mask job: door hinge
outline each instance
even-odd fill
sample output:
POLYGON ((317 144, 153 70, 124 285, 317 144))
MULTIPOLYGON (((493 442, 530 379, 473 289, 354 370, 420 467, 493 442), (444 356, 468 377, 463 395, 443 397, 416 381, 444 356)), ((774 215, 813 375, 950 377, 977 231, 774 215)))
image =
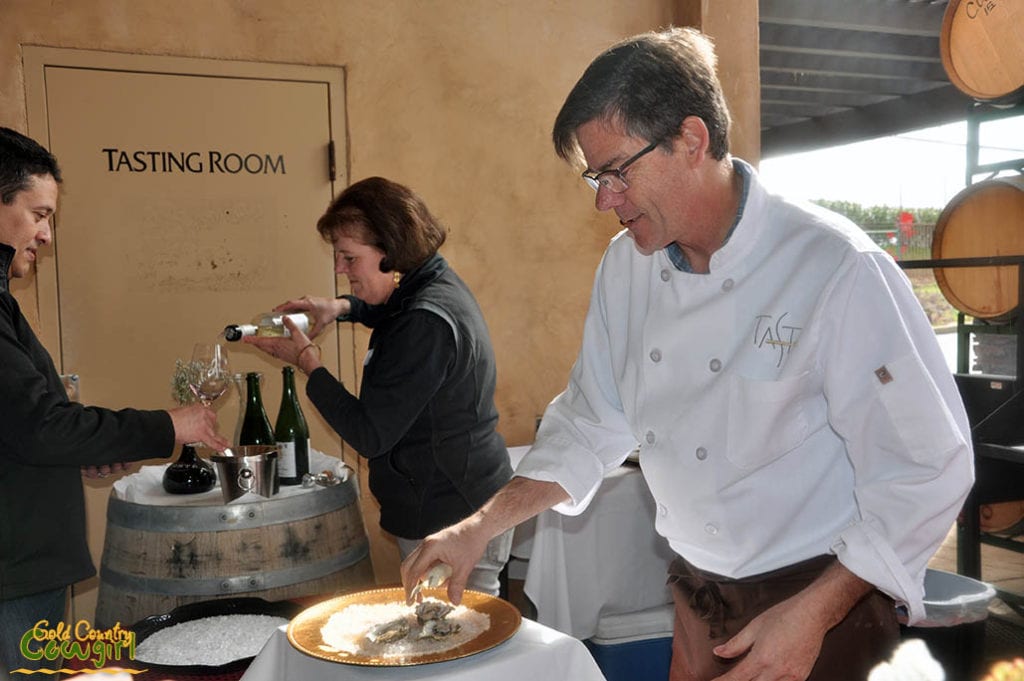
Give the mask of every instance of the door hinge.
POLYGON ((333 183, 336 179, 336 163, 335 144, 334 140, 330 140, 328 144, 328 166, 329 180, 333 183))

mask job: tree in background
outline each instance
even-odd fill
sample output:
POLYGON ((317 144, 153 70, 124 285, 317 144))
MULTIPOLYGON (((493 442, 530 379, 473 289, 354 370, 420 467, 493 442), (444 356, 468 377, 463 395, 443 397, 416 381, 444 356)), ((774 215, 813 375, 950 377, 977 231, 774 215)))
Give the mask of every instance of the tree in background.
POLYGON ((931 257, 931 242, 935 226, 942 209, 938 208, 912 208, 885 206, 875 206, 865 207, 855 202, 819 199, 812 202, 845 216, 864 230, 881 246, 897 259, 927 259, 931 257))
MULTIPOLYGON (((812 202, 843 215, 862 228, 881 246, 896 259, 930 259, 932 237, 941 209, 935 208, 912 208, 881 206, 865 207, 855 202, 828 200, 816 200, 812 202)), ((912 269, 906 271, 916 294, 934 327, 948 327, 956 322, 956 311, 949 303, 939 289, 931 269, 912 269)))

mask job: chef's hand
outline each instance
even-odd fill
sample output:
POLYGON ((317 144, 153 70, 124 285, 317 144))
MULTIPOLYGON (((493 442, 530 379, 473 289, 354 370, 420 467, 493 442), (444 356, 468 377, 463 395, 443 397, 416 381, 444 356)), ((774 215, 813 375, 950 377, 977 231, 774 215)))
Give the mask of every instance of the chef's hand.
POLYGON ((198 405, 173 408, 168 411, 173 423, 176 445, 199 442, 217 451, 222 451, 230 446, 230 442, 220 435, 217 431, 217 418, 215 413, 211 408, 198 405))
POLYGON ((819 655, 824 635, 827 630, 793 603, 795 596, 770 608, 756 617, 734 637, 713 649, 716 656, 729 659, 747 655, 727 673, 713 681, 803 681, 807 678, 819 655))
POLYGON ((449 565, 452 569, 452 573, 447 583, 447 590, 449 601, 457 606, 460 602, 470 574, 483 554, 490 539, 475 516, 471 516, 458 523, 425 538, 421 544, 408 555, 401 565, 401 575, 408 602, 413 601, 413 590, 419 581, 427 576, 428 571, 437 564, 442 563, 449 565))
POLYGON ((321 365, 320 357, 321 351, 319 346, 315 344, 286 316, 283 321, 284 325, 289 331, 291 337, 271 337, 249 336, 243 337, 243 342, 253 345, 270 355, 287 363, 297 366, 303 373, 308 374, 321 365))
POLYGON ((131 464, 126 462, 122 463, 118 462, 119 463, 85 466, 81 467, 81 475, 86 478, 92 479, 101 478, 105 478, 112 474, 132 472, 131 464))
POLYGON ((302 296, 302 298, 289 300, 275 307, 274 311, 283 313, 306 312, 311 319, 312 324, 308 334, 310 338, 315 338, 325 329, 335 322, 336 318, 350 312, 351 306, 349 300, 342 298, 331 298, 302 296))
POLYGON ((731 670, 712 681, 804 681, 810 673, 819 655, 825 634, 846 617, 855 604, 875 588, 858 577, 837 561, 803 590, 758 615, 730 640, 714 648, 713 653, 725 659, 744 657, 731 670))

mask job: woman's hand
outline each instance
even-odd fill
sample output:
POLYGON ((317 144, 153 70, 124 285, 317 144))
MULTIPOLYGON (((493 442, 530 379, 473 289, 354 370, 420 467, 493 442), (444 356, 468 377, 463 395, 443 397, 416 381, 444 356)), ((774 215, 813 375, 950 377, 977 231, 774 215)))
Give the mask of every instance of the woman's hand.
POLYGON ((289 331, 291 337, 271 337, 249 336, 242 338, 243 342, 253 345, 259 349, 275 358, 294 365, 307 375, 321 365, 320 356, 320 348, 309 339, 287 316, 282 322, 289 331))
POLYGON ((349 313, 350 309, 350 302, 344 298, 331 298, 302 296, 302 298, 290 300, 277 306, 274 311, 283 313, 306 312, 311 320, 311 326, 309 330, 309 338, 315 338, 335 321, 337 317, 349 313))

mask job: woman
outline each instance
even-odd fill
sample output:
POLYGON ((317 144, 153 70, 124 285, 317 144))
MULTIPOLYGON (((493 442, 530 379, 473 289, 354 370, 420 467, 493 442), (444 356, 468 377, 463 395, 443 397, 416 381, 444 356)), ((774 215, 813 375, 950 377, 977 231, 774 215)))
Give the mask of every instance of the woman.
MULTIPOLYGON (((328 423, 369 462, 369 487, 381 506, 381 527, 396 537, 403 560, 423 537, 471 515, 512 476, 504 439, 495 431, 498 415, 494 403, 495 361, 483 316, 471 292, 437 251, 447 235, 421 199, 407 187, 376 176, 354 184, 337 197, 317 223, 318 233, 335 248, 335 271, 349 278, 352 294, 333 299, 306 297, 279 305, 278 312, 306 311, 311 318, 311 338, 335 320, 359 322, 372 329, 358 398, 321 365, 319 348, 289 322, 291 338, 248 337, 244 340, 296 366, 308 376, 306 394, 328 423)), ((494 595, 498 594, 498 576, 509 556, 511 532, 494 539, 469 578, 468 587, 494 595)))

